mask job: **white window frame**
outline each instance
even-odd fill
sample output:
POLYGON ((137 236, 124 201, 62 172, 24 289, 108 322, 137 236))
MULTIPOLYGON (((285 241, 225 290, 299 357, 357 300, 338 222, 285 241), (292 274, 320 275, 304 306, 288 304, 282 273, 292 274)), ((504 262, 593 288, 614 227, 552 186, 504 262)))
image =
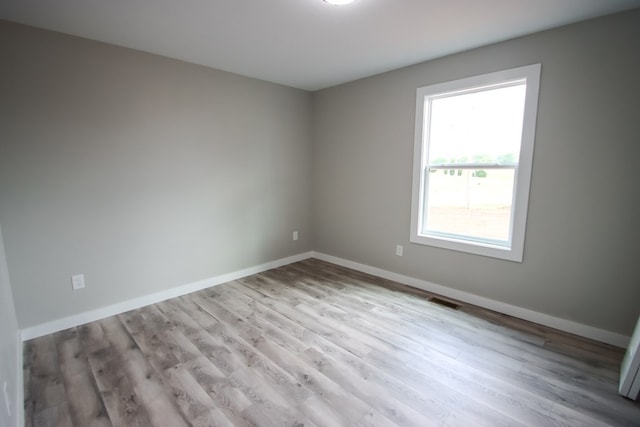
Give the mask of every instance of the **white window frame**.
POLYGON ((512 261, 523 262, 524 244, 534 146, 541 64, 534 64, 526 66, 457 80, 423 87, 417 89, 412 194, 411 226, 410 241, 415 243, 512 261), (487 86, 498 85, 517 80, 526 80, 526 90, 519 162, 515 168, 514 187, 510 234, 508 245, 500 245, 463 236, 440 235, 436 233, 421 233, 425 202, 425 190, 428 185, 429 173, 427 173, 428 133, 428 111, 429 99, 455 92, 471 92, 487 86))

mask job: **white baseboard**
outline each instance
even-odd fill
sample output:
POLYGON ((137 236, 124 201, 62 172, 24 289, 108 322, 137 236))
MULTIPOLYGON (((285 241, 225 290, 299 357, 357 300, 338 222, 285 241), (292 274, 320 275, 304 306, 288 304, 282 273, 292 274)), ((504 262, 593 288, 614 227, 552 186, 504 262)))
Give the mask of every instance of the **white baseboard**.
POLYGON ((630 337, 513 305, 483 297, 430 282, 318 252, 311 251, 241 270, 217 276, 108 306, 22 329, 20 338, 24 341, 111 316, 204 289, 312 257, 407 285, 413 287, 468 303, 584 337, 623 348, 627 347, 630 337))
POLYGON ((213 277, 129 300, 119 303, 96 309, 26 328, 21 330, 21 339, 24 341, 77 326, 104 318, 187 294, 255 274, 312 257, 312 252, 306 252, 233 272, 213 277))
POLYGON ((490 299, 430 282, 396 273, 322 253, 312 252, 312 257, 359 271, 394 281, 413 287, 492 310, 515 317, 550 327, 577 335, 623 348, 628 346, 631 337, 571 321, 517 306, 490 299))

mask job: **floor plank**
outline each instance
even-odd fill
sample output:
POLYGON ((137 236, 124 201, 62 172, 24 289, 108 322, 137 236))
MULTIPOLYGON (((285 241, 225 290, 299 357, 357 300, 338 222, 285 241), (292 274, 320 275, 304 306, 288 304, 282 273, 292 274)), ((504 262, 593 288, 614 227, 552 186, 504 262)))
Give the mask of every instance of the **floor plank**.
POLYGON ((466 304, 455 310, 429 302, 433 294, 321 261, 310 259, 26 342, 24 349, 25 416, 26 426, 490 426, 542 426, 547 425, 640 426, 640 404, 617 395, 617 382, 623 350, 466 304))

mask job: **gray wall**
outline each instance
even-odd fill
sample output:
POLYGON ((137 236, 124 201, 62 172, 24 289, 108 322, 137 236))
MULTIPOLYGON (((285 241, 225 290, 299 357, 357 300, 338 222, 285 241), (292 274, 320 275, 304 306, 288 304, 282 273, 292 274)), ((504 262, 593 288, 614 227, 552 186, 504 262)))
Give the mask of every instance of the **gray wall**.
POLYGON ((0 426, 17 426, 17 403, 19 382, 17 376, 21 374, 18 363, 19 345, 18 325, 14 308, 13 299, 6 259, 2 235, 2 231, 0 228, 0 426), (5 380, 7 383, 7 391, 11 400, 10 403, 10 415, 7 411, 6 405, 4 400, 3 389, 5 380))
POLYGON ((0 21, 0 213, 19 324, 23 328, 306 251, 310 249, 310 97, 309 93, 131 50, 0 21), (72 293, 70 275, 84 272, 87 288, 72 293), (300 241, 292 242, 292 230, 300 231, 300 241))
POLYGON ((314 93, 300 91, 139 52, 0 21, 0 215, 18 323, 23 328, 312 249, 618 333, 629 334, 638 314, 640 270, 637 266, 640 217, 638 118, 640 114, 640 60, 636 41, 640 39, 640 12, 633 11, 485 47, 314 93), (408 243, 409 229, 415 89, 420 86, 538 62, 543 64, 536 146, 524 262, 520 264, 408 243), (70 289, 70 275, 84 272, 88 288, 74 293, 70 289), (405 244, 405 257, 394 256, 395 244, 405 244), (290 240, 293 229, 300 230, 301 241, 290 240))
POLYGON ((313 98, 314 144, 313 149, 314 193, 313 204, 314 250, 436 283, 470 293, 623 334, 630 334, 640 311, 640 249, 640 198, 639 183, 640 132, 640 11, 636 10, 477 49, 317 92, 313 98), (408 243, 416 87, 534 63, 542 63, 541 88, 524 260, 521 264, 408 243), (405 244, 405 257, 394 256, 395 244, 405 244))

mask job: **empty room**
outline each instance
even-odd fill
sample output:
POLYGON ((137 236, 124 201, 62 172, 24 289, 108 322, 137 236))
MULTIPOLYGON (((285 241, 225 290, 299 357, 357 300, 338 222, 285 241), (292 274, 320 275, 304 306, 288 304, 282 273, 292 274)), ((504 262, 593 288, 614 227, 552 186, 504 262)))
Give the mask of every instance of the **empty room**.
POLYGON ((0 11, 0 426, 640 426, 640 190, 640 0, 455 0, 214 0, 198 2, 139 1, 1 0, 0 11))

